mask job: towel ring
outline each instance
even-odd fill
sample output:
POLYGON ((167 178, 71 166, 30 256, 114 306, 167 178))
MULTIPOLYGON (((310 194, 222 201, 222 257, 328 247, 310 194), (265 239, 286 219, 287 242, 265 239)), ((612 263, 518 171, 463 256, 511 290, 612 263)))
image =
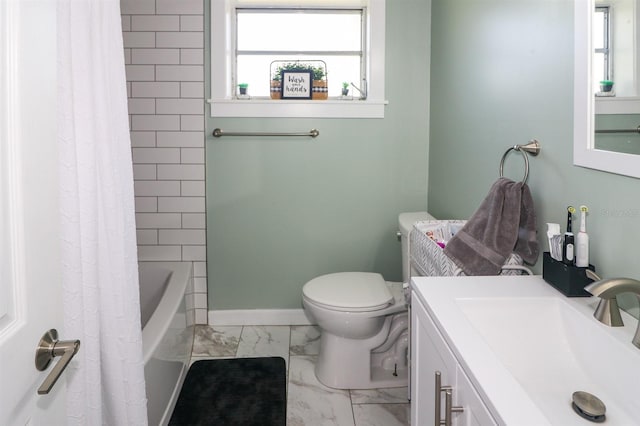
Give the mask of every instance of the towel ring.
POLYGON ((504 177, 504 173, 503 171, 505 159, 512 150, 520 152, 523 156, 525 163, 525 173, 523 178, 522 183, 526 183, 528 178, 529 172, 529 166, 528 153, 534 156, 537 156, 541 150, 539 142, 533 138, 528 144, 524 145, 515 145, 507 149, 503 155, 501 159, 499 169, 499 173, 500 177, 504 177))

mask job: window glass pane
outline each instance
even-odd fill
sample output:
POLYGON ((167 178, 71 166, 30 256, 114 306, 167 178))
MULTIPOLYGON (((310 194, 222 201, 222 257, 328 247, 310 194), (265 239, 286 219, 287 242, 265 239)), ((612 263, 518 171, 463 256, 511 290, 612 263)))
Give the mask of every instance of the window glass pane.
MULTIPOLYGON (((360 56, 334 56, 316 55, 312 56, 296 55, 238 55, 237 60, 237 75, 238 83, 249 83, 249 96, 268 97, 270 89, 270 66, 272 61, 301 61, 322 60, 326 62, 329 97, 340 96, 343 82, 352 83, 361 88, 360 75, 360 56)), ((359 98, 358 92, 351 87, 349 94, 359 98)))
MULTIPOLYGON (((336 97, 341 95, 343 82, 352 83, 361 88, 362 70, 362 10, 285 9, 274 10, 238 8, 236 12, 237 31, 236 50, 236 83, 247 83, 249 87, 248 94, 253 97, 270 97, 271 63, 275 61, 299 62, 323 60, 326 65, 329 96, 336 97)), ((357 91, 350 87, 350 94, 359 98, 357 91)))
POLYGON ((594 52, 592 68, 594 91, 596 92, 600 91, 600 81, 610 79, 610 42, 609 25, 610 9, 607 7, 597 7, 593 13, 592 30, 592 40, 594 52))
POLYGON ((361 11, 346 11, 342 12, 334 11, 325 12, 304 10, 284 12, 261 12, 237 10, 237 50, 245 51, 361 51, 361 11))
POLYGON ((604 11, 600 10, 596 10, 593 16, 593 28, 592 32, 593 38, 593 45, 594 49, 601 49, 605 47, 605 15, 604 11))
POLYGON ((594 87, 594 93, 600 91, 600 84, 599 82, 605 79, 605 75, 604 54, 602 53, 595 53, 593 58, 592 71, 592 75, 594 87))

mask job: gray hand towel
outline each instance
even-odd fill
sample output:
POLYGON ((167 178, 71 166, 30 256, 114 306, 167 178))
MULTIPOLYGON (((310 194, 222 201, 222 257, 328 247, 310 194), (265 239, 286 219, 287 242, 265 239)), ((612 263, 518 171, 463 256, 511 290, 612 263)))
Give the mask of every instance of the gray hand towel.
POLYGON ((536 235, 536 221, 532 198, 528 186, 520 182, 515 182, 506 178, 500 178, 494 183, 485 199, 463 228, 451 239, 445 248, 445 254, 451 258, 467 275, 495 275, 499 273, 508 256, 514 251, 529 263, 534 263, 538 255, 538 249, 536 235))
POLYGON ((537 233, 536 228, 537 224, 535 210, 532 196, 528 186, 525 182, 522 187, 522 194, 520 216, 520 220, 518 232, 518 237, 513 252, 521 256, 525 263, 532 265, 537 261, 539 254, 539 248, 537 238, 537 233))

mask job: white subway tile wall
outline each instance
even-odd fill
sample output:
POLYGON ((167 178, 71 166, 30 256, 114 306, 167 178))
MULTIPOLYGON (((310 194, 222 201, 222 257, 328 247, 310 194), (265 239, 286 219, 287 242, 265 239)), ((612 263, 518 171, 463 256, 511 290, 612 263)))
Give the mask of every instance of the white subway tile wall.
POLYGON ((183 196, 205 196, 205 187, 204 182, 200 181, 181 181, 181 192, 183 196))
POLYGON ((121 0, 122 25, 126 68, 132 151, 135 185, 138 252, 140 261, 191 261, 194 269, 194 280, 188 291, 188 309, 194 311, 186 318, 195 318, 195 324, 207 324, 207 297, 204 122, 204 0, 121 0))

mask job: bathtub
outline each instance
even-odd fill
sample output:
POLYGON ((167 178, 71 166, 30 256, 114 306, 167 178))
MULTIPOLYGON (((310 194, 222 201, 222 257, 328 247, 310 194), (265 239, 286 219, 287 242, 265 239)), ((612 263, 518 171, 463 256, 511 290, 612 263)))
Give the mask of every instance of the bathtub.
POLYGON ((166 425, 170 418, 187 371, 192 349, 194 334, 193 321, 187 319, 185 293, 192 278, 192 264, 185 262, 139 262, 142 332, 145 380, 146 384, 148 420, 149 425, 166 425))

